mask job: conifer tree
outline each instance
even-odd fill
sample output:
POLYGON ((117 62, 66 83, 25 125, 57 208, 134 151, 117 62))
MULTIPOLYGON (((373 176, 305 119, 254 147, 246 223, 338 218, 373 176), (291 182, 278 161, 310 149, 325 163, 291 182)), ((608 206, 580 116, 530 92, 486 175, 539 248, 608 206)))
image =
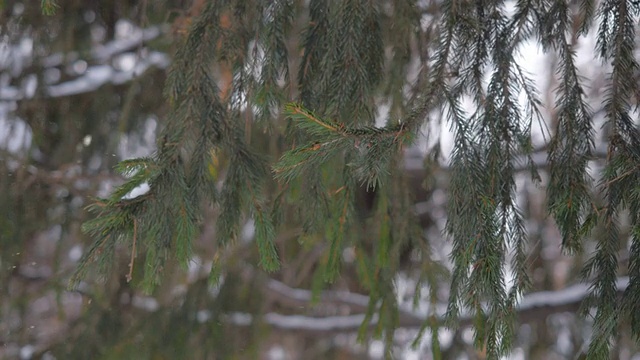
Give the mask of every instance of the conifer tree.
MULTIPOLYGON (((75 288, 96 262, 103 276, 113 276, 119 247, 124 246, 131 255, 128 278, 150 294, 161 284, 174 260, 185 270, 194 256, 194 243, 208 223, 215 222, 209 283, 225 287, 236 264, 225 254, 230 245, 242 240, 242 224, 251 219, 260 269, 275 274, 294 252, 315 247, 320 248, 308 286, 316 297, 346 272, 354 272, 359 286, 369 297, 358 338, 365 341, 371 333, 384 341, 386 357, 392 357, 394 335, 402 313, 395 292, 396 275, 411 266, 418 279, 415 286, 416 300, 424 288, 434 301, 447 272, 445 264, 433 259, 431 245, 414 210, 404 162, 406 149, 424 134, 438 141, 429 131, 434 126, 449 126, 454 136, 448 171, 446 234, 451 243, 451 277, 444 323, 433 306, 420 329, 432 333, 434 358, 440 358, 437 334, 442 326, 454 328, 471 318, 475 346, 491 360, 509 354, 516 340, 517 309, 531 287, 528 222, 518 196, 517 175, 525 164, 531 180, 546 188, 548 210, 562 237, 562 251, 587 258, 581 280, 590 286, 584 316, 593 316, 593 334, 585 352, 587 359, 607 359, 622 327, 628 326, 633 339, 640 335, 640 202, 639 191, 640 136, 637 123, 638 65, 634 54, 639 2, 627 0, 569 2, 564 0, 470 1, 445 0, 428 4, 407 0, 374 2, 361 0, 261 1, 207 0, 178 42, 163 94, 171 109, 163 121, 153 156, 122 161, 115 167, 127 180, 106 198, 98 198, 89 208, 96 214, 83 228, 93 239, 70 282, 75 288), (530 40, 558 58, 555 116, 546 147, 548 172, 541 174, 533 157, 532 128, 543 121, 539 91, 517 56, 530 40), (598 58, 610 65, 601 110, 606 120, 606 159, 600 172, 592 169, 597 156, 594 114, 576 64, 575 39, 596 32, 598 58), (628 268, 619 270, 619 251, 629 247, 628 268), (131 191, 146 183, 151 190, 134 198, 131 191), (620 296, 619 275, 628 274, 628 285, 620 296), (346 251, 354 252, 353 264, 342 263, 346 251), (627 238, 620 229, 627 222, 631 230, 627 238), (594 242, 594 252, 584 252, 594 242)), ((55 2, 42 1, 43 11, 55 12, 55 2)), ((439 145, 426 158, 440 160, 439 145)), ((427 180, 438 175, 436 171, 423 175, 427 180)))

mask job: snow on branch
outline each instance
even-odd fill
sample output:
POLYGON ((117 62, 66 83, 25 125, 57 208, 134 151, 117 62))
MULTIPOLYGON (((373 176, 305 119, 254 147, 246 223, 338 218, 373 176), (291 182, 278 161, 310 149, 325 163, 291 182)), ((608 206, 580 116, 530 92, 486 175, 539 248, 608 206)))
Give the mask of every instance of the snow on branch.
MULTIPOLYGON (((544 318, 552 314, 564 312, 576 312, 588 294, 589 284, 576 284, 561 290, 536 292, 527 295, 521 300, 517 310, 520 323, 544 318)), ((335 316, 319 317, 296 315, 285 315, 274 313, 267 313, 260 320, 276 329, 287 331, 301 331, 318 333, 353 332, 358 330, 364 318, 364 314, 356 314, 345 316, 335 316)), ((270 279, 265 286, 268 292, 281 303, 293 307, 311 307, 312 293, 307 290, 292 288, 278 281, 270 279)), ((320 294, 320 300, 321 304, 348 305, 355 311, 362 311, 368 302, 368 296, 347 292, 325 291, 320 294)), ((424 322, 427 316, 406 309, 402 309, 398 327, 409 328, 419 328, 424 322)), ((233 313, 227 315, 226 319, 232 324, 240 326, 249 326, 252 322, 252 315, 244 313, 233 313)), ((621 277, 616 281, 617 291, 620 294, 628 287, 629 277, 621 277)), ((471 322, 470 318, 463 316, 460 320, 460 326, 468 326, 471 322)), ((370 325, 375 327, 377 320, 375 316, 370 325)), ((442 316, 442 311, 436 311, 442 316)))
MULTIPOLYGON (((148 50, 144 56, 139 56, 132 54, 141 48, 146 41, 153 40, 165 32, 163 27, 152 27, 147 29, 136 29, 131 36, 124 39, 117 39, 102 45, 98 45, 92 49, 91 54, 87 60, 91 64, 85 64, 86 68, 76 78, 60 83, 38 84, 39 80, 34 74, 23 74, 24 69, 19 69, 11 72, 14 78, 23 76, 20 86, 10 86, 7 78, 0 82, 0 101, 12 102, 30 98, 36 94, 37 86, 44 87, 43 94, 48 97, 59 97, 75 95, 93 92, 106 84, 120 85, 128 82, 139 76, 152 67, 164 69, 171 63, 168 55, 161 52, 148 50), (123 66, 119 68, 108 63, 118 57, 124 61, 125 57, 130 66, 123 66)), ((40 65, 47 69, 50 69, 82 61, 78 53, 56 53, 42 60, 40 65)), ((15 56, 20 57, 21 53, 15 56)))
MULTIPOLYGON (((279 330, 302 331, 308 332, 323 333, 348 332, 356 331, 364 319, 364 315, 362 314, 343 316, 314 317, 297 315, 283 315, 275 313, 267 313, 262 317, 261 321, 279 330)), ((252 324, 253 319, 252 315, 244 313, 232 313, 225 316, 226 320, 230 323, 239 326, 248 326, 252 324)), ((377 316, 373 316, 372 324, 377 322, 377 316)))
MULTIPOLYGON (((118 39, 102 44, 96 45, 91 51, 91 59, 98 63, 103 63, 120 54, 135 50, 146 42, 153 40, 166 33, 170 27, 166 26, 152 26, 148 28, 142 29, 136 27, 127 38, 118 39)), ((61 66, 70 61, 74 61, 80 59, 80 55, 76 52, 72 52, 66 54, 58 53, 48 56, 42 60, 42 66, 48 68, 61 66)))
POLYGON ((115 85, 127 83, 150 68, 155 67, 162 69, 166 68, 170 62, 166 54, 158 52, 151 52, 138 62, 135 66, 128 70, 123 71, 119 71, 108 65, 98 65, 89 67, 83 75, 75 79, 59 84, 48 86, 46 93, 51 97, 59 97, 82 94, 92 92, 98 89, 102 86, 108 83, 115 85))

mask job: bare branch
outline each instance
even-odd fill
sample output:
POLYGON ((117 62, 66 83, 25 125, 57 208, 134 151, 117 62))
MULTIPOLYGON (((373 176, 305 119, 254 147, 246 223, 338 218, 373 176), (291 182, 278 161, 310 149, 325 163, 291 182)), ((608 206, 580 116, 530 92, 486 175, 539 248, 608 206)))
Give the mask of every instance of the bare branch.
MULTIPOLYGON (((561 290, 536 292, 526 295, 521 301, 517 310, 520 323, 543 319, 550 315, 563 312, 576 312, 587 295, 589 284, 576 284, 561 290)), ((364 314, 357 314, 345 316, 337 316, 317 317, 297 315, 285 315, 274 313, 266 313, 261 320, 275 329, 285 331, 301 331, 319 333, 352 332, 357 331, 364 319, 364 314)), ((311 306, 312 295, 311 291, 291 288, 281 282, 270 279, 265 286, 268 292, 283 304, 298 308, 311 306)), ((321 304, 345 305, 350 306, 352 310, 361 311, 365 309, 369 298, 363 295, 349 292, 324 291, 320 295, 321 304)), ((408 328, 417 328, 422 326, 427 317, 414 311, 406 309, 401 309, 399 327, 408 328)), ((227 320, 231 323, 240 326, 249 326, 252 322, 252 315, 244 313, 232 313, 227 316, 227 320)), ((620 295, 627 288, 629 277, 620 277, 617 281, 617 290, 620 295)), ((471 326, 471 319, 464 314, 460 319, 460 326, 471 326)), ((445 313, 441 309, 445 309, 447 305, 441 304, 436 311, 441 319, 445 313)), ((378 318, 374 316, 370 325, 375 326, 378 318)))

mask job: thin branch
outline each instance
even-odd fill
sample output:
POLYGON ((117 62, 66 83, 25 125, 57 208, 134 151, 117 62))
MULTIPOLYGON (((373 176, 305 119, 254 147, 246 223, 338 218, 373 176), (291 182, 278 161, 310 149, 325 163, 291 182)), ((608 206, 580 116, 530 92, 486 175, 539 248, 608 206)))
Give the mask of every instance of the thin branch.
POLYGON ((126 276, 126 281, 129 282, 132 280, 133 273, 134 261, 136 253, 137 231, 137 221, 135 217, 133 220, 133 235, 132 248, 130 261, 129 266, 129 272, 126 276))

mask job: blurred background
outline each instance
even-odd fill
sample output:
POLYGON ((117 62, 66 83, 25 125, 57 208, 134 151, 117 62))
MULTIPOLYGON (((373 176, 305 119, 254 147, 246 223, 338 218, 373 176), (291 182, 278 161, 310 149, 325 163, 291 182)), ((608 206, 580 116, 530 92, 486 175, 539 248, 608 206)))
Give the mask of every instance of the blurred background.
MULTIPOLYGON (((311 291, 315 265, 323 249, 318 243, 287 248, 282 270, 269 276, 257 268, 258 255, 252 243, 252 224, 248 220, 241 241, 223 250, 230 266, 219 286, 212 286, 206 281, 216 249, 212 242, 213 225, 205 224, 200 238, 194 244, 195 258, 187 272, 173 264, 166 271, 162 284, 151 296, 142 293, 126 280, 130 253, 126 246, 118 251, 120 262, 104 280, 90 274, 77 290, 67 290, 68 279, 91 240, 80 231, 81 224, 92 217, 85 210, 95 196, 107 196, 123 179, 112 170, 117 161, 153 154, 157 133, 169 108, 161 92, 174 49, 204 1, 61 0, 54 16, 43 16, 39 1, 0 1, 0 359, 381 359, 383 343, 373 339, 357 342, 357 333, 368 301, 349 266, 355 256, 347 251, 343 255, 345 270, 339 280, 318 294, 311 291)), ((542 111, 549 124, 534 124, 535 159, 543 177, 542 185, 533 185, 526 170, 518 180, 520 205, 528 220, 534 295, 523 298, 514 359, 573 359, 583 348, 590 335, 590 321, 575 314, 587 290, 576 278, 587 255, 568 257, 561 253, 559 236, 552 220, 547 219, 544 188, 546 155, 544 129, 553 128, 554 113, 551 105, 542 111)), ((394 284, 401 311, 393 347, 397 359, 430 359, 434 343, 440 346, 444 359, 482 359, 484 354, 474 349, 468 321, 462 318, 459 330, 441 330, 435 340, 428 331, 412 346, 429 308, 446 306, 448 284, 445 276, 435 298, 418 297, 418 307, 412 307, 418 275, 409 265, 420 262, 408 254, 406 270, 398 271, 394 284)), ((434 143, 425 139, 406 152, 406 184, 413 190, 412 205, 429 239, 433 258, 448 267, 449 244, 444 236, 447 179, 446 166, 451 137, 445 125, 424 130, 437 133, 439 158, 429 157, 434 143)), ((554 103, 555 80, 553 55, 544 55, 533 45, 522 54, 547 106, 554 103)), ((604 71, 592 55, 594 45, 588 37, 574 41, 598 122, 600 91, 604 71)), ((424 2, 420 39, 428 40, 439 11, 437 3, 424 2)), ((640 359, 639 348, 622 332, 615 359, 640 359)), ((278 234, 279 244, 295 239, 295 229, 278 234)), ((291 30, 291 48, 296 50, 296 29, 291 30)), ((292 63, 297 63, 300 52, 291 50, 292 63)), ((252 143, 268 151, 269 141, 252 143)), ((266 137, 261 129, 254 129, 256 139, 266 137)), ((625 289, 625 274, 621 272, 620 289, 625 289)), ((302 14, 308 2, 299 0, 302 14)))

